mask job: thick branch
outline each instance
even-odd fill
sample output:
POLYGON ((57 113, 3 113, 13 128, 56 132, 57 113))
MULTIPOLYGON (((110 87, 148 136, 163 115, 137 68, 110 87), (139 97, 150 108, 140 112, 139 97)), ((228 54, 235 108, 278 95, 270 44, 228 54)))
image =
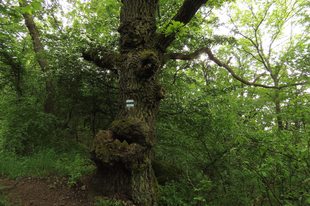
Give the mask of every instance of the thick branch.
POLYGON ((104 68, 112 71, 116 73, 117 73, 116 66, 120 65, 123 61, 124 59, 123 55, 119 54, 114 54, 103 51, 93 50, 95 51, 93 51, 89 53, 82 53, 82 56, 85 60, 94 62, 98 67, 104 68))
POLYGON ((168 61, 166 60, 174 59, 187 60, 191 60, 197 57, 201 54, 206 52, 206 50, 204 47, 203 49, 199 49, 195 51, 196 52, 190 54, 174 53, 167 54, 163 56, 163 64, 164 64, 168 61))
POLYGON ((269 88, 280 89, 292 86, 303 85, 307 84, 308 82, 309 81, 299 82, 300 83, 287 84, 279 86, 271 86, 259 84, 254 83, 262 76, 266 74, 265 73, 261 74, 252 82, 250 82, 238 76, 228 64, 224 63, 213 55, 212 51, 208 48, 203 48, 198 50, 197 50, 193 53, 187 55, 179 53, 171 53, 163 56, 163 61, 164 63, 169 60, 172 59, 189 60, 193 59, 197 57, 201 54, 206 52, 208 56, 210 60, 211 60, 219 66, 225 68, 234 78, 243 83, 247 85, 258 87, 269 88))
MULTIPOLYGON (((172 19, 172 20, 180 22, 186 25, 196 13, 200 7, 204 4, 208 2, 208 0, 185 0, 182 6, 177 13, 172 19)), ((157 45, 161 48, 159 49, 165 50, 175 39, 175 33, 173 33, 170 35, 166 37, 164 33, 159 35, 158 41, 157 45)))

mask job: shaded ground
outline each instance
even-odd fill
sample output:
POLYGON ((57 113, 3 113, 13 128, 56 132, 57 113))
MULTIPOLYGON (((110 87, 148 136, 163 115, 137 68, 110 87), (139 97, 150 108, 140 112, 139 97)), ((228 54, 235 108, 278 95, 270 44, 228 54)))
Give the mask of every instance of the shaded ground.
POLYGON ((12 180, 0 178, 0 195, 6 195, 9 201, 12 206, 74 206, 85 206, 94 205, 94 201, 87 198, 86 186, 81 184, 74 187, 68 186, 68 179, 51 176, 47 176, 43 178, 25 177, 18 180, 12 180))

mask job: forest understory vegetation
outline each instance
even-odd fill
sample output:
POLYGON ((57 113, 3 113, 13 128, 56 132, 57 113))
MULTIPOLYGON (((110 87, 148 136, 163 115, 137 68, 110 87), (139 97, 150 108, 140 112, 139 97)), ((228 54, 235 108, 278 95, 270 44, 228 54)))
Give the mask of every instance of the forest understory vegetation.
MULTIPOLYGON (((299 206, 310 205, 310 53, 310 3, 305 0, 157 0, 88 1, 2 0, 0 4, 0 180, 19 181, 25 178, 50 181, 51 177, 64 179, 64 187, 75 188, 93 200, 94 205, 179 206, 220 206, 229 205, 299 206)), ((0 205, 14 206, 5 187, 0 184, 0 205)))

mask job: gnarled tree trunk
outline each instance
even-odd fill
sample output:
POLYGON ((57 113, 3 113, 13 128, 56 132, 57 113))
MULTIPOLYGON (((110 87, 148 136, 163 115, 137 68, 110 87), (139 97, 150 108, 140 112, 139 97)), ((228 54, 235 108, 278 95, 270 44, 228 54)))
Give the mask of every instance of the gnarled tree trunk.
MULTIPOLYGON (((122 0, 123 4, 120 17, 121 23, 118 30, 120 34, 120 45, 118 54, 111 54, 106 51, 102 52, 94 50, 83 54, 85 60, 93 61, 96 65, 113 71, 117 67, 119 78, 119 102, 118 115, 107 130, 98 132, 92 144, 91 155, 97 166, 97 173, 92 180, 93 189, 99 194, 112 195, 115 193, 124 194, 137 205, 153 205, 156 201, 156 196, 157 184, 151 164, 151 149, 155 144, 156 140, 155 127, 155 123, 159 107, 160 100, 166 96, 164 88, 158 82, 157 76, 159 68, 169 59, 175 59, 173 55, 164 56, 166 49, 175 39, 175 32, 167 36, 163 33, 159 34, 156 33, 156 19, 155 17, 158 6, 158 0, 122 0), (134 107, 126 107, 126 100, 134 100, 134 107)), ((172 20, 182 22, 185 26, 199 9, 208 0, 185 0, 182 6, 172 20)))
POLYGON ((155 39, 156 31, 156 21, 155 19, 157 0, 149 0, 147 1, 123 1, 124 4, 121 13, 121 24, 118 30, 121 34, 120 43, 120 54, 123 58, 119 70, 119 102, 118 115, 111 125, 108 130, 100 131, 96 136, 93 142, 92 152, 92 158, 96 163, 98 168, 97 175, 100 180, 101 188, 97 188, 103 193, 109 195, 113 193, 120 193, 125 194, 137 204, 148 205, 153 205, 157 183, 151 166, 151 149, 154 145, 156 141, 155 128, 155 122, 159 107, 160 100, 165 97, 165 90, 158 84, 157 75, 162 55, 157 51, 155 39), (126 100, 134 100, 134 107, 126 107, 126 100))

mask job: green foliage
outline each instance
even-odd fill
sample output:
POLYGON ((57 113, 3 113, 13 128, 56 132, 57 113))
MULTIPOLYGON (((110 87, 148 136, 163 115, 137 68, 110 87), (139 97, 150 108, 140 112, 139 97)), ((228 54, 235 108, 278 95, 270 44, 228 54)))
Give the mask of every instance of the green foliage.
POLYGON ((186 32, 186 28, 182 22, 172 20, 171 22, 167 23, 167 25, 164 25, 164 28, 166 28, 164 32, 166 37, 167 36, 168 36, 173 33, 177 34, 177 36, 181 36, 185 34, 186 32))
POLYGON ((161 199, 159 204, 161 205, 168 206, 172 206, 176 205, 180 206, 191 205, 196 205, 194 198, 193 199, 194 196, 192 188, 190 188, 185 180, 184 180, 180 182, 175 182, 173 181, 166 183, 166 185, 162 187, 162 194, 161 199))
POLYGON ((68 185, 72 186, 76 185, 77 182, 81 180, 82 176, 89 173, 94 170, 94 168, 89 159, 81 156, 82 155, 76 154, 75 153, 75 157, 73 161, 72 160, 72 156, 70 155, 62 155, 62 156, 56 163, 57 172, 61 175, 64 176, 69 176, 69 180, 68 185), (70 164, 65 165, 66 162, 70 162, 70 164))
POLYGON ((24 98, 19 100, 20 103, 14 104, 12 100, 6 100, 1 106, 1 112, 6 121, 2 122, 1 129, 1 134, 0 138, 3 142, 3 149, 20 154, 29 154, 34 151, 39 147, 52 144, 56 137, 56 133, 53 132, 53 128, 56 123, 54 115, 46 114, 42 111, 42 105, 39 104, 36 99, 29 97, 31 98, 24 98))
MULTIPOLYGON (((154 150, 156 158, 161 158, 176 165, 186 173, 188 178, 184 182, 167 184, 163 189, 164 193, 162 199, 163 205, 196 205, 197 201, 201 205, 247 205, 258 204, 281 205, 303 205, 307 204, 309 197, 304 191, 308 191, 308 160, 309 156, 308 147, 309 118, 308 110, 309 93, 305 91, 308 86, 284 88, 280 90, 278 99, 280 106, 281 112, 276 114, 275 107, 276 102, 275 92, 257 87, 248 87, 236 81, 228 74, 207 60, 198 60, 194 62, 168 62, 165 70, 161 71, 160 78, 168 93, 167 98, 162 102, 157 125, 158 142, 154 150), (278 131, 276 119, 280 115, 286 128, 284 131, 278 131), (181 191, 186 187, 186 193, 181 191)), ((272 66, 269 71, 258 80, 259 83, 270 85, 275 82, 266 74, 279 74, 279 83, 283 84, 305 80, 307 75, 307 35, 297 41, 286 41, 291 47, 284 46, 279 52, 272 49, 268 52, 266 36, 279 37, 282 42, 284 33, 276 33, 284 28, 284 18, 278 18, 285 13, 278 12, 276 5, 281 2, 273 2, 273 9, 267 10, 265 5, 251 11, 254 7, 249 6, 254 1, 247 1, 248 10, 244 10, 236 4, 238 12, 231 11, 230 18, 237 16, 230 25, 237 34, 233 41, 224 41, 213 36, 214 41, 209 40, 197 43, 191 39, 190 43, 185 41, 190 50, 202 44, 213 45, 221 43, 217 57, 225 60, 232 56, 236 59, 230 64, 234 71, 239 76, 245 79, 252 79, 262 72, 259 68, 267 68, 260 62, 262 58, 272 66), (256 21, 248 16, 256 14, 256 21), (266 49, 261 53, 254 53, 261 49, 266 49), (268 24, 264 25, 264 20, 270 20, 268 24), (264 30, 262 24, 270 29, 264 30), (257 50, 255 45, 261 45, 257 50), (271 15, 265 19, 264 15, 271 15)), ((170 49, 182 51, 181 43, 170 49)), ((281 8, 288 5, 280 5, 281 11, 289 11, 281 8)), ((214 30, 209 28, 208 35, 214 30)), ((307 33, 307 27, 301 28, 307 33)), ((296 15, 292 11, 289 15, 296 15)))
MULTIPOLYGON (((0 205, 3 206, 9 206, 12 205, 8 202, 7 198, 4 194, 0 194, 0 205)), ((0 188, 1 190, 1 186, 0 184, 0 188)))
POLYGON ((95 203, 95 206, 124 206, 126 205, 125 201, 119 202, 121 201, 115 201, 111 199, 107 199, 107 200, 104 199, 99 197, 97 200, 99 202, 95 203))
POLYGON ((47 149, 40 152, 27 157, 18 156, 13 153, 4 153, 3 150, 0 154, 1 159, 0 166, 0 176, 6 176, 12 179, 23 176, 27 175, 42 176, 49 174, 57 174, 60 176, 69 177, 69 185, 77 184, 75 183, 80 180, 81 176, 90 172, 95 168, 91 164, 89 158, 83 157, 76 152, 78 151, 72 151, 69 153, 60 152, 53 149, 47 149))
MULTIPOLYGON (((38 1, 32 1, 30 4, 30 5, 25 6, 21 8, 21 12, 23 13, 27 13, 31 15, 32 14, 36 12, 34 11, 40 10, 42 9, 42 5, 41 4, 42 0, 38 1)), ((18 0, 22 3, 25 3, 21 0, 18 0)))
MULTIPOLYGON (((309 156, 310 108, 309 83, 276 90, 247 86, 234 79, 227 71, 222 69, 203 56, 192 61, 168 61, 158 76, 167 93, 167 97, 161 103, 157 125, 158 142, 153 151, 154 157, 175 166, 185 176, 178 181, 166 183, 162 188, 161 205, 260 205, 309 205, 309 156), (281 121, 285 129, 277 128, 281 121)), ((117 31, 119 24, 121 1, 108 0, 83 2, 76 0, 63 2, 69 10, 63 11, 58 1, 31 1, 28 6, 20 8, 17 1, 6 0, 0 6, 0 146, 0 175, 12 178, 28 175, 38 175, 55 174, 69 178, 68 185, 74 186, 82 176, 94 169, 89 158, 71 147, 73 140, 82 143, 86 149, 98 130, 109 127, 117 112, 118 78, 112 71, 107 71, 81 59, 81 52, 96 48, 100 53, 117 52, 120 37, 117 31), (49 65, 47 71, 41 71, 34 53, 32 40, 23 22, 22 13, 32 14, 40 33, 49 65), (47 94, 44 89, 47 80, 53 80, 55 91, 55 114, 44 113, 44 104, 47 94)), ((157 18, 158 33, 163 33, 167 36, 175 33, 177 37, 166 53, 191 53, 201 48, 209 47, 218 59, 230 66, 236 75, 248 81, 271 86, 278 85, 290 85, 309 79, 309 2, 304 0, 273 1, 261 1, 241 0, 225 5, 231 1, 211 0, 186 24, 171 20, 184 1, 160 0, 157 18), (211 12, 223 5, 225 9, 211 12), (226 30, 216 30, 224 25, 226 30)), ((113 199, 98 199, 97 205, 125 205, 113 199)), ((0 196, 0 204, 8 204, 4 196, 0 196)))

